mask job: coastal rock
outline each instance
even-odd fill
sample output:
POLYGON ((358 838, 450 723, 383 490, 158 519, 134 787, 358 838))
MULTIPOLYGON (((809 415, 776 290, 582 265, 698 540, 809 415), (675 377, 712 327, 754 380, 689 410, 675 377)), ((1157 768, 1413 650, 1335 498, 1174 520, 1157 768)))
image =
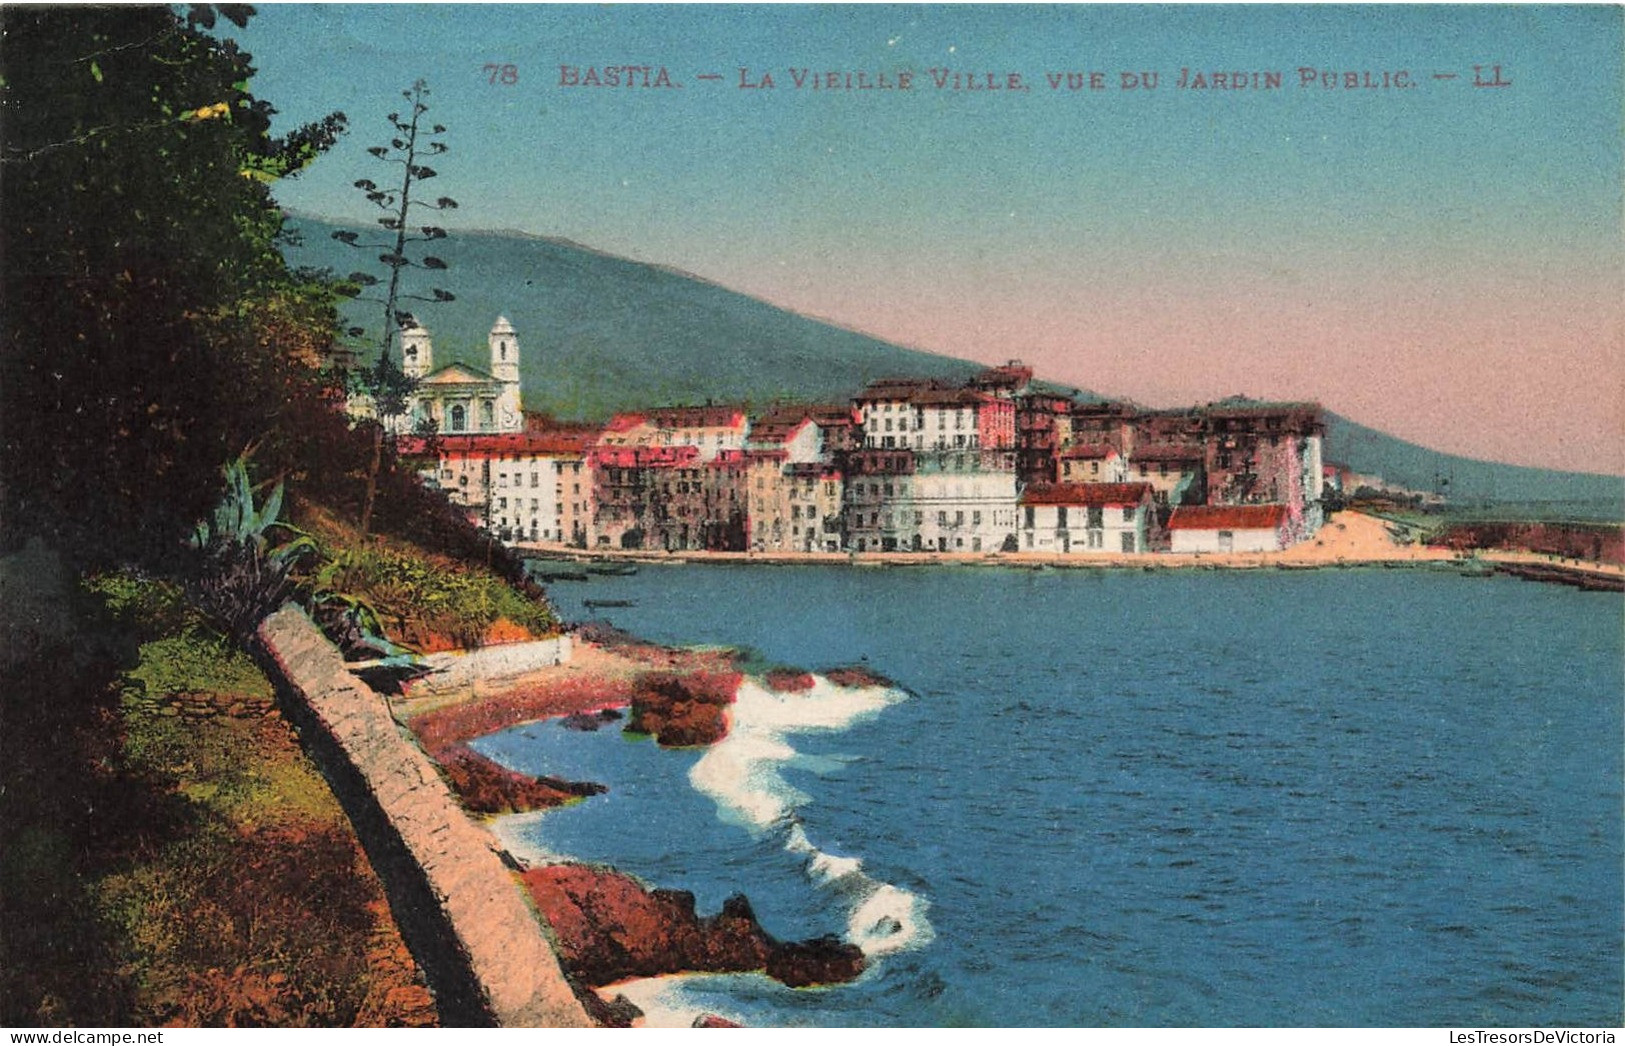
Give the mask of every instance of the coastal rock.
POLYGON ((703 1013, 694 1019, 691 1028, 741 1028, 741 1025, 715 1014, 703 1013))
POLYGON ((862 665, 848 665, 829 669, 822 674, 833 684, 841 687, 852 688, 894 687, 896 683, 862 665))
POLYGON ((562 717, 559 724, 566 729, 584 732, 595 732, 608 723, 619 721, 624 716, 616 709, 603 709, 596 712, 579 712, 562 717))
POLYGON ((815 684, 814 676, 810 673, 791 669, 775 669, 765 673, 764 682, 768 688, 780 693, 791 693, 811 690, 815 684))
POLYGON ((588 1014, 598 1026, 613 1028, 632 1028, 635 1021, 644 1016, 643 1011, 622 994, 617 994, 610 1000, 605 1000, 592 990, 584 988, 576 992, 588 1014))
POLYGON ((844 942, 834 935, 827 935, 807 941, 782 943, 770 954, 766 968, 768 975, 791 987, 800 987, 849 981, 857 977, 864 969, 864 957, 860 949, 844 942))
POLYGON ((647 977, 680 972, 732 972, 763 971, 793 986, 850 981, 865 965, 860 949, 831 937, 791 944, 778 941, 761 928, 747 899, 741 894, 727 899, 716 916, 698 917, 693 895, 685 891, 648 889, 625 873, 582 865, 562 864, 529 869, 522 874, 525 884, 558 937, 560 957, 572 974, 586 984, 599 986, 634 977, 647 977))
POLYGON ((662 747, 685 747, 711 745, 726 736, 728 727, 727 706, 734 702, 742 675, 737 672, 696 671, 687 673, 650 672, 640 677, 634 689, 631 715, 626 731, 652 734, 662 747))
POLYGON ((606 792, 604 785, 590 782, 572 782, 554 778, 534 778, 506 769, 464 745, 456 744, 437 752, 435 757, 446 780, 465 808, 473 813, 489 815, 525 812, 559 806, 585 796, 606 792))

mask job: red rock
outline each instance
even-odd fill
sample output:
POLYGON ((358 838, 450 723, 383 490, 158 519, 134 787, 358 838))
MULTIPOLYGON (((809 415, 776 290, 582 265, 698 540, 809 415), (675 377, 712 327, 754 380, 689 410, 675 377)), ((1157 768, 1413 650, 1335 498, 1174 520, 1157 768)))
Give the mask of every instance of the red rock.
POLYGON ((714 1014, 704 1013, 695 1018, 691 1027, 696 1028, 741 1028, 741 1025, 714 1014))
POLYGON ((559 806, 587 795, 599 794, 606 790, 603 785, 589 782, 572 782, 554 778, 533 778, 507 769, 462 744, 454 744, 436 753, 436 759, 447 782, 467 810, 480 814, 517 813, 559 806))
POLYGON ((780 693, 786 693, 810 690, 816 682, 811 673, 789 669, 775 669, 765 673, 764 682, 769 688, 780 693))
POLYGON ((703 918, 696 914, 693 894, 682 891, 647 889, 630 876, 615 871, 573 864, 562 864, 527 869, 522 879, 558 938, 560 958, 572 975, 586 984, 599 986, 630 978, 685 972, 731 972, 764 971, 794 986, 842 982, 857 976, 865 966, 862 951, 831 936, 793 945, 777 941, 760 926, 747 899, 740 894, 728 899, 718 914, 703 918))
POLYGON ((833 668, 823 673, 830 682, 838 686, 849 688, 889 687, 896 686, 893 681, 863 666, 852 665, 833 668))
POLYGON ((734 702, 742 675, 737 672, 694 671, 686 673, 650 672, 639 678, 634 688, 631 716, 626 731, 652 734, 663 748, 712 745, 726 736, 728 728, 727 706, 734 702))

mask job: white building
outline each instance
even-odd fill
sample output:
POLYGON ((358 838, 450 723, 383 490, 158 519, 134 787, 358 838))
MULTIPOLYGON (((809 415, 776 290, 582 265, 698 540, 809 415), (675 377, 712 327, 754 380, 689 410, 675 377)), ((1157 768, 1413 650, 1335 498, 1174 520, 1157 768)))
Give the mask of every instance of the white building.
POLYGON ((916 550, 958 552, 994 552, 1002 550, 1007 539, 1016 533, 1017 499, 1013 452, 967 450, 918 453, 912 493, 913 529, 908 546, 916 550))
POLYGON ((1023 492, 1021 499, 1020 551, 1071 553, 1139 553, 1149 551, 1149 530, 1151 523, 1152 488, 1145 483, 1066 483, 1032 485, 1023 492))
MULTIPOLYGON (((591 483, 582 471, 589 434, 578 431, 539 432, 439 437, 434 444, 439 456, 424 469, 425 478, 440 489, 478 525, 489 530, 504 542, 583 543, 590 512, 591 483)), ((418 437, 403 437, 399 445, 402 455, 417 457, 430 453, 430 443, 418 437)))
POLYGON ((488 335, 491 368, 488 373, 463 363, 453 363, 435 370, 430 332, 415 321, 401 331, 402 371, 419 382, 416 392, 408 398, 406 413, 387 421, 396 434, 417 432, 427 422, 440 434, 497 433, 518 433, 524 430, 519 371, 520 350, 514 329, 506 317, 499 317, 488 335))
POLYGON ((1182 506, 1174 509, 1168 523, 1172 553, 1245 552, 1278 551, 1288 543, 1285 531, 1288 521, 1287 506, 1280 504, 1226 505, 1182 506))

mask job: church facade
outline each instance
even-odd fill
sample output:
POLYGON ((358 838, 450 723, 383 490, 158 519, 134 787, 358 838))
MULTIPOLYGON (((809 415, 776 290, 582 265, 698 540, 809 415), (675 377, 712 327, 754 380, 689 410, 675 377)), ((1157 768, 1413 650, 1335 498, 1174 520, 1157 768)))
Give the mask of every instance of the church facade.
POLYGON ((398 434, 420 432, 429 422, 437 433, 446 435, 520 433, 525 428, 520 389, 518 340, 512 324, 504 317, 498 318, 487 336, 491 362, 487 372, 461 362, 434 369, 431 333, 416 321, 401 331, 402 371, 419 382, 415 393, 408 400, 406 413, 390 420, 391 429, 398 434))

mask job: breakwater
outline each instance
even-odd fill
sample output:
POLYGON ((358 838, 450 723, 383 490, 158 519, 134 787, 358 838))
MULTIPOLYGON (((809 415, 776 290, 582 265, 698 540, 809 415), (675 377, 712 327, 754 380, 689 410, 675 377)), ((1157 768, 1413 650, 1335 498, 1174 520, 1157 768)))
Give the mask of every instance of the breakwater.
POLYGON ((277 687, 287 715, 300 730, 301 739, 348 814, 385 888, 402 934, 429 979, 444 1024, 468 1026, 592 1026, 563 973, 554 949, 492 838, 463 814, 426 754, 403 733, 381 697, 349 674, 339 653, 301 611, 289 605, 266 619, 257 631, 257 656, 277 687))

